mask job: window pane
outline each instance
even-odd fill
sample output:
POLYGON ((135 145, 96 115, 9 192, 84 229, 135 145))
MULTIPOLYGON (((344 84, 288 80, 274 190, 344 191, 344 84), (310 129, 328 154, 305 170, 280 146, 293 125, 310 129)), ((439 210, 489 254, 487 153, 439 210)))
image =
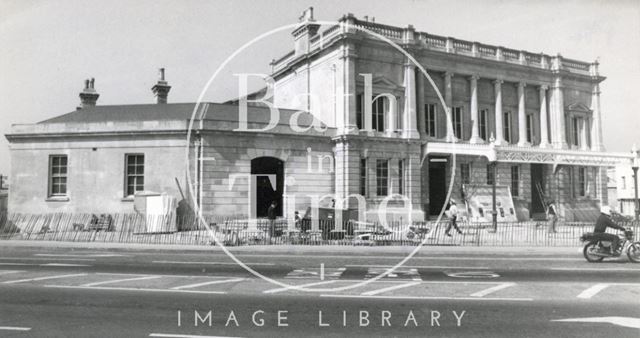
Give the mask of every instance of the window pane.
POLYGON ((142 165, 138 165, 136 168, 136 174, 140 175, 144 174, 144 166, 142 165))

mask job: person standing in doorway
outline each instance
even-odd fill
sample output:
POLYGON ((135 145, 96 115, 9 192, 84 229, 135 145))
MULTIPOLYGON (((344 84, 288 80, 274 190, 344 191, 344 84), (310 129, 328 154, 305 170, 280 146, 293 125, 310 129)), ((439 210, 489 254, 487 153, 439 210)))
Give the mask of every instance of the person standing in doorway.
POLYGON ((462 231, 458 228, 457 223, 458 211, 457 209, 455 200, 451 199, 450 198, 449 205, 449 212, 450 222, 448 226, 445 231, 445 234, 450 237, 451 237, 450 231, 452 227, 460 234, 462 234, 462 231))
POLYGON ((557 212, 555 204, 556 203, 552 200, 549 204, 547 208, 548 232, 549 233, 557 233, 556 226, 557 221, 558 219, 557 212))
POLYGON ((269 207, 267 211, 267 214, 269 222, 269 237, 274 237, 275 233, 275 229, 276 211, 277 203, 274 199, 269 207))

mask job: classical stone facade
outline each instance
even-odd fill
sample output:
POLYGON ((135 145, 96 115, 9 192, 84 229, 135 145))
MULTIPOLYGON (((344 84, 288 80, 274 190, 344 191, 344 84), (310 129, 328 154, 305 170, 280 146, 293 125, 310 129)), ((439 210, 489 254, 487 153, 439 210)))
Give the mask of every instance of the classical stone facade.
POLYGON ((544 203, 554 199, 566 221, 591 219, 606 199, 606 168, 631 160, 628 154, 604 153, 599 85, 605 78, 599 74, 598 64, 438 36, 417 31, 411 26, 395 27, 358 19, 349 13, 335 24, 323 26, 314 21, 312 9, 306 10, 293 34, 293 51, 271 62, 271 82, 262 90, 227 103, 167 104, 170 87, 163 73, 153 89, 157 105, 96 106, 98 96, 93 80, 86 81, 78 110, 40 123, 15 126, 10 134, 13 186, 9 208, 15 212, 133 212, 131 195, 140 190, 166 192, 181 199, 189 189, 194 194, 184 199, 201 206, 202 213, 221 216, 263 217, 271 200, 279 201, 278 214, 291 217, 294 211, 306 212, 310 206, 333 206, 349 209, 364 207, 366 219, 377 220, 383 205, 387 218, 423 220, 442 211, 449 188, 453 198, 464 202, 473 192, 474 187, 491 185, 491 163, 496 163, 496 185, 509 188, 519 220, 544 215, 544 203), (239 113, 246 105, 249 130, 240 128, 239 113), (271 122, 269 106, 279 107, 279 119, 271 122))

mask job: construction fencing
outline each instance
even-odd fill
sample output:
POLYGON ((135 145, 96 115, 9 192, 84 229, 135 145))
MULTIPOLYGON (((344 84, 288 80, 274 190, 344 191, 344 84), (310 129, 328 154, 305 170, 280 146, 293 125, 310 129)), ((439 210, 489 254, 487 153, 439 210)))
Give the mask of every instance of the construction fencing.
MULTIPOLYGON (((203 216, 204 222, 193 216, 170 219, 164 216, 142 216, 138 214, 81 214, 73 213, 37 214, 5 214, 0 214, 0 240, 33 240, 79 242, 101 242, 180 245, 215 245, 219 244, 231 246, 249 245, 417 245, 423 241, 427 245, 484 246, 581 246, 580 237, 583 233, 592 231, 595 223, 559 222, 556 226, 556 232, 549 232, 545 222, 519 222, 499 223, 495 232, 491 223, 457 223, 463 234, 451 229, 450 236, 445 232, 449 222, 415 222, 411 224, 392 223, 387 224, 347 221, 337 228, 333 220, 304 221, 296 223, 281 219, 272 222, 266 219, 246 219, 203 216)), ((618 223, 634 230, 635 241, 639 240, 640 227, 638 222, 627 221, 618 223)))

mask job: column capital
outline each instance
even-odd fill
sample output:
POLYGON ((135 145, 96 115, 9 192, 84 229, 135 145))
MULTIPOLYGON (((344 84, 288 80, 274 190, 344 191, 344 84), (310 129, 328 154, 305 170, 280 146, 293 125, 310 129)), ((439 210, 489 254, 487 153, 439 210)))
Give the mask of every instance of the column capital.
POLYGON ((491 82, 494 83, 494 85, 498 86, 503 84, 504 82, 504 80, 502 79, 496 79, 491 82))
POLYGON ((540 85, 539 88, 540 91, 544 91, 548 90, 549 86, 544 84, 542 85, 540 85))
POLYGON ((454 76, 454 73, 449 71, 447 71, 442 75, 445 77, 450 77, 450 78, 454 76))
POLYGON ((523 88, 527 86, 528 85, 524 82, 521 81, 517 83, 517 86, 523 88))
POLYGON ((479 75, 475 74, 474 74, 470 76, 469 77, 470 80, 474 80, 476 81, 480 79, 479 75))

